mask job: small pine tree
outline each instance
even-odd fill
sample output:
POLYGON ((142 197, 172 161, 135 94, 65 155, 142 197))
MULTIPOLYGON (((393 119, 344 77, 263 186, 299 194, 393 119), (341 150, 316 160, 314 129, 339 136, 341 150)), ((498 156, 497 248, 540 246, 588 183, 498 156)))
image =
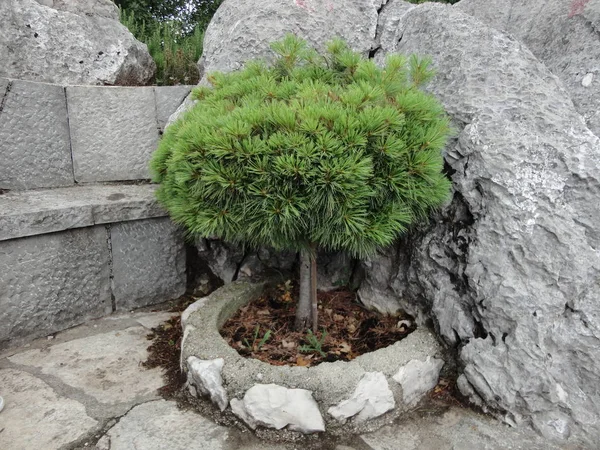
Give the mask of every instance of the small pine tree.
POLYGON ((277 56, 271 66, 259 61, 249 62, 243 70, 229 74, 213 73, 207 78, 213 86, 194 89, 196 105, 167 130, 151 162, 155 182, 161 183, 157 195, 175 222, 181 224, 192 237, 214 237, 255 247, 264 246, 301 252, 300 296, 295 327, 305 329, 312 315, 313 329, 317 323, 316 286, 316 255, 319 248, 334 251, 346 251, 359 258, 372 254, 379 248, 390 244, 415 221, 426 219, 430 210, 442 204, 448 197, 450 182, 442 173, 443 163, 441 152, 449 133, 449 122, 439 102, 417 88, 432 76, 427 59, 391 55, 383 68, 353 52, 340 40, 331 41, 323 57, 291 34, 271 45, 277 56))

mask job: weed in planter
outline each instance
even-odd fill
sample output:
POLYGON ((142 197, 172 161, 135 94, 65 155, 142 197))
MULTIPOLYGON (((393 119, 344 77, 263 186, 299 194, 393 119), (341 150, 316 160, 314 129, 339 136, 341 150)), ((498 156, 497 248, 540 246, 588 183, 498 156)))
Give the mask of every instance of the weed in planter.
POLYGON ((312 330, 308 330, 307 334, 306 339, 309 343, 299 347, 299 351, 306 353, 311 353, 315 352, 320 354, 323 357, 327 357, 327 355, 323 350, 323 345, 327 336, 327 332, 323 329, 320 339, 314 334, 312 330))
POLYGON ((260 325, 257 325, 254 331, 252 344, 250 344, 248 340, 244 338, 244 343, 247 348, 252 351, 260 351, 264 345, 270 338, 272 333, 271 330, 267 330, 264 335, 260 340, 258 339, 260 335, 260 325))

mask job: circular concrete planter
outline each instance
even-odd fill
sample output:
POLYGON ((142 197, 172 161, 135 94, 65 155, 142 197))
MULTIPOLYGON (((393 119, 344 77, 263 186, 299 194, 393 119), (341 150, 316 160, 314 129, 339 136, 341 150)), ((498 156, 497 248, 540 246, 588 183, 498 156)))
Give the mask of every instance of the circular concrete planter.
MULTIPOLYGON (((188 381, 194 382, 190 369, 191 362, 200 360, 206 362, 223 359, 217 363, 222 379, 222 394, 226 394, 226 400, 217 401, 213 394, 212 399, 224 410, 230 401, 235 413, 240 416, 239 408, 246 393, 256 385, 275 385, 287 388, 309 390, 316 402, 327 428, 332 429, 343 425, 362 432, 365 422, 358 415, 347 420, 335 419, 329 410, 355 395, 353 403, 372 403, 376 410, 380 398, 369 398, 369 392, 356 392, 360 382, 377 373, 379 385, 387 383, 393 397, 394 408, 385 414, 384 419, 380 418, 369 422, 369 429, 412 408, 424 394, 436 384, 440 369, 443 363, 440 359, 441 349, 436 339, 429 331, 419 328, 404 339, 388 347, 360 356, 349 362, 322 363, 314 367, 284 366, 274 366, 255 359, 244 358, 228 345, 219 333, 220 327, 241 307, 260 295, 266 283, 254 283, 239 281, 228 284, 190 306, 182 315, 183 338, 181 348, 181 367, 188 375, 188 381), (423 379, 426 385, 421 386, 423 379)), ((200 387, 199 391, 211 395, 210 385, 208 390, 200 387)), ((214 372, 207 383, 212 384, 217 376, 214 372)))

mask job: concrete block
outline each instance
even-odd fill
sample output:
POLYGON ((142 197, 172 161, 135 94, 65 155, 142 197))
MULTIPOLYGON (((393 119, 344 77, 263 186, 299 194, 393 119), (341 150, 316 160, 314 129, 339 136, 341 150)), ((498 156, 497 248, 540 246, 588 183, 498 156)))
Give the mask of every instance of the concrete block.
POLYGON ((170 117, 179 107, 183 102, 194 86, 184 85, 180 85, 178 86, 160 86, 154 87, 155 92, 156 108, 158 122, 160 130, 163 131, 170 117))
POLYGON ((157 303, 179 297, 185 292, 186 284, 185 261, 185 248, 179 229, 167 218, 157 218, 138 221, 118 223, 111 226, 111 240, 113 260, 113 292, 117 310, 125 310, 157 303))
POLYGON ((75 86, 67 88, 67 94, 70 122, 75 179, 79 182, 88 182, 150 179, 148 166, 151 154, 157 147, 159 135, 153 87, 102 87, 75 86))
POLYGON ((46 187, 68 186, 74 184, 66 101, 64 88, 60 86, 17 80, 11 82, 6 93, 7 82, 5 78, 0 84, 0 106, 0 189, 30 189, 46 187))
POLYGON ((144 219, 154 217, 162 217, 167 214, 158 204, 155 198, 156 185, 147 184, 135 185, 89 185, 29 191, 12 191, 0 196, 0 241, 5 240, 107 223, 144 219))
POLYGON ((112 309, 110 287, 110 259, 105 226, 93 227, 0 242, 0 337, 0 349, 11 341, 23 338, 31 339, 44 336, 110 313, 112 309))

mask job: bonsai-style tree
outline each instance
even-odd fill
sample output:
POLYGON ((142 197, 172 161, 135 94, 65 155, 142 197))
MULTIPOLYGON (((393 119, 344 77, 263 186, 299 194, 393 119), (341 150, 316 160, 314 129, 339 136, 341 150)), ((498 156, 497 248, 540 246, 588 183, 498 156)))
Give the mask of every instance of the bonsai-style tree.
POLYGON ((303 330, 312 319, 313 330, 317 327, 316 258, 318 249, 346 251, 357 257, 364 257, 391 243, 415 221, 426 219, 430 209, 442 204, 448 197, 450 182, 442 173, 443 163, 441 152, 449 132, 449 124, 439 101, 417 88, 432 76, 427 59, 391 55, 383 68, 353 52, 340 39, 329 43, 326 54, 321 56, 296 37, 289 35, 271 46, 276 55, 271 65, 258 61, 248 63, 243 70, 229 74, 213 73, 207 79, 213 86, 195 88, 196 105, 167 130, 151 162, 154 180, 161 184, 156 194, 175 222, 181 224, 192 237, 213 237, 254 247, 264 246, 300 252, 300 292, 295 327, 303 330))

